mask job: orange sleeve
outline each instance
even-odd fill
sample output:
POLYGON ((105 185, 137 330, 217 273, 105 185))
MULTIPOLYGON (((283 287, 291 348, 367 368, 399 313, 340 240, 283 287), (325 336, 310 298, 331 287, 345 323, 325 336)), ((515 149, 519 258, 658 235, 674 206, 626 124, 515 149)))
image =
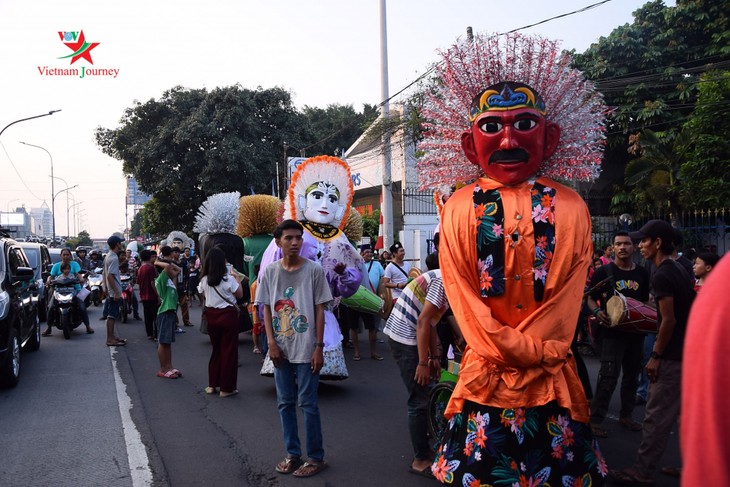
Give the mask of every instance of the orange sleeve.
MULTIPOLYGON (((447 413, 458 412, 465 399, 485 404, 509 407, 532 407, 556 399, 565 407, 575 406, 574 419, 587 420, 587 402, 579 382, 569 350, 577 321, 591 250, 590 218, 584 203, 576 193, 549 180, 540 182, 556 188, 555 209, 556 252, 549 271, 542 302, 535 302, 531 269, 534 256, 534 235, 532 231, 529 187, 501 190, 504 208, 506 292, 504 296, 481 298, 477 273, 476 228, 472 197, 475 185, 465 187, 452 196, 445 206, 441 224, 440 264, 449 303, 461 328, 468 346, 462 361, 458 384, 447 413), (509 236, 513 228, 518 229, 522 240, 515 246, 509 236), (519 280, 509 276, 522 276, 519 280)), ((479 184, 494 184, 489 180, 481 180, 479 184)))

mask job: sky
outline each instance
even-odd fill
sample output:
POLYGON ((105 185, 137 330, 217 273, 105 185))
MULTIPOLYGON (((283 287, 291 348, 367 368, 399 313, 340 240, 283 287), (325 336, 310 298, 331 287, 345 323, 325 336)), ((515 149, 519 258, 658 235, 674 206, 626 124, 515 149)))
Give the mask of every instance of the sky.
MULTIPOLYGON (((221 0, 205 2, 198 0, 127 0, 123 2, 35 0, 0 0, 0 130, 12 121, 61 109, 60 113, 12 125, 0 137, 0 211, 13 211, 16 206, 35 207, 51 203, 50 157, 43 150, 23 145, 20 141, 43 147, 52 155, 55 180, 57 235, 87 230, 93 238, 104 238, 125 228, 127 219, 132 220, 133 207, 125 207, 125 179, 120 162, 103 154, 93 140, 96 127, 116 128, 125 109, 134 103, 160 97, 164 91, 175 86, 210 89, 237 84, 250 89, 280 86, 292 92, 295 106, 325 107, 330 104, 351 104, 359 111, 364 103, 376 104, 381 101, 379 0, 221 0), (99 43, 89 51, 93 65, 83 58, 70 65, 70 58, 58 59, 73 52, 62 41, 58 32, 82 32, 89 43, 99 43), (116 76, 71 76, 49 75, 47 70, 76 68, 116 70, 116 76)), ((391 96, 409 84, 438 60, 438 50, 448 48, 471 26, 475 33, 508 31, 591 5, 599 0, 581 0, 500 2, 493 0, 391 0, 387 3, 388 61, 389 88, 391 96)), ((632 22, 632 14, 645 0, 614 0, 590 10, 521 31, 564 41, 562 47, 581 52, 620 25, 632 22)))

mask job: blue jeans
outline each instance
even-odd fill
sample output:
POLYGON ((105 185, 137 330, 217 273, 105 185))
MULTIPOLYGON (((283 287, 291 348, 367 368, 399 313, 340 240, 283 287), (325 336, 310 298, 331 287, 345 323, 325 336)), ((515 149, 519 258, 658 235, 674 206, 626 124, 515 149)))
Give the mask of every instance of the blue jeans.
POLYGON ((323 442, 320 415, 318 405, 318 392, 319 374, 312 374, 311 363, 291 363, 287 360, 282 360, 281 366, 274 369, 278 408, 281 420, 285 446, 289 457, 301 457, 302 453, 298 432, 296 406, 298 397, 298 404, 303 413, 306 436, 306 446, 308 458, 314 461, 321 462, 324 458, 323 442))
POLYGON ((421 460, 433 458, 429 446, 427 425, 428 407, 430 388, 421 386, 415 382, 414 378, 419 359, 417 346, 404 345, 390 338, 388 342, 393 356, 399 367, 402 379, 408 391, 408 424, 411 442, 414 450, 414 458, 421 460))
POLYGON ((656 334, 648 334, 644 341, 644 347, 638 386, 636 393, 637 395, 646 401, 648 397, 649 381, 645 369, 651 354, 653 350, 656 339, 656 334))

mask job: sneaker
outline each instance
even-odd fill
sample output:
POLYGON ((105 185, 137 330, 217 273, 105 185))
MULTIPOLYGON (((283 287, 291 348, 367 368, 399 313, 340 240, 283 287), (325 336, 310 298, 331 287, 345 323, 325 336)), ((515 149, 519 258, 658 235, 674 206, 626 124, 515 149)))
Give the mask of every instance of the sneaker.
POLYGON ((186 333, 186 331, 179 327, 177 327, 177 329, 175 331, 176 333, 181 334, 186 333))

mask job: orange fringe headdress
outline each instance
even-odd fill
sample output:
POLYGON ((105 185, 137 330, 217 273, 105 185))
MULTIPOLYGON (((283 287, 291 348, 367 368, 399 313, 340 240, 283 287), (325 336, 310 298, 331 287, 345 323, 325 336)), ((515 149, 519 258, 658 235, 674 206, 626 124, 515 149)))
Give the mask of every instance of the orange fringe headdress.
POLYGON ((354 189, 349 166, 345 161, 331 156, 317 156, 305 160, 294 172, 285 202, 284 217, 299 221, 304 220, 304 210, 306 206, 306 198, 307 190, 310 186, 319 182, 324 182, 336 186, 340 194, 339 207, 332 224, 342 230, 347 222, 354 193, 354 189))

